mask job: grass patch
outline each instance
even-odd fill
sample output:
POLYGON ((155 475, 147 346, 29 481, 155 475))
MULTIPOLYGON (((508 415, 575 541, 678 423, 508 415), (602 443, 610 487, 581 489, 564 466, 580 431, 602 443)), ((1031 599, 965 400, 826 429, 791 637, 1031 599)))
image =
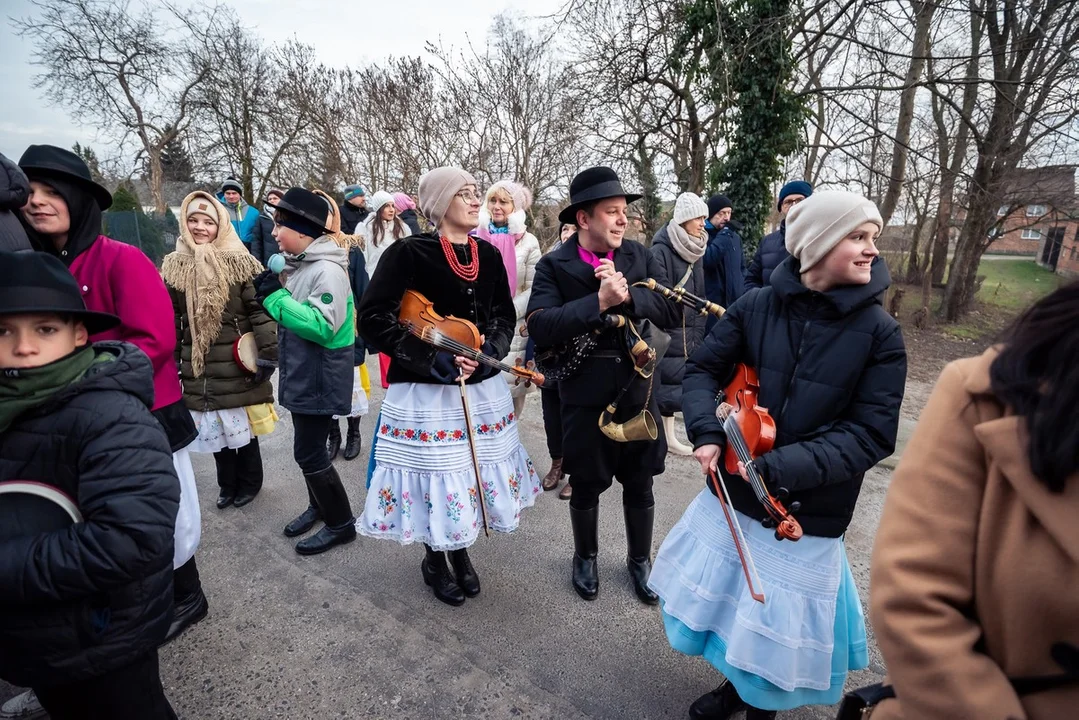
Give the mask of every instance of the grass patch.
POLYGON ((1007 260, 983 260, 979 266, 978 275, 984 275, 985 279, 976 298, 978 302, 1018 313, 1059 287, 1065 279, 1029 259, 1009 259, 1007 260))

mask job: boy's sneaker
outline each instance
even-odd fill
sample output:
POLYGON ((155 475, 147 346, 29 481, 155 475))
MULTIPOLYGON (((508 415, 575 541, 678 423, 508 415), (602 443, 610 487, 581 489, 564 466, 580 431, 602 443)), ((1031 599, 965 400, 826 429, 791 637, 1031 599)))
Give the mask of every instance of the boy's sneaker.
POLYGON ((34 718, 46 718, 46 713, 33 690, 28 690, 9 700, 0 707, 0 720, 30 720, 34 718))

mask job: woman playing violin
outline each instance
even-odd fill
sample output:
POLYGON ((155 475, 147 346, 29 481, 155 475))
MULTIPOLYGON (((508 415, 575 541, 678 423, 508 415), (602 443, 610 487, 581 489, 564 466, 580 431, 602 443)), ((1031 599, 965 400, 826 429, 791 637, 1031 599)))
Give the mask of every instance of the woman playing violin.
POLYGON ((486 506, 486 522, 495 530, 509 532, 517 528, 521 509, 531 506, 541 490, 539 480, 519 438, 513 404, 507 384, 498 371, 464 354, 455 355, 419 338, 400 322, 402 299, 408 289, 422 294, 433 306, 433 314, 470 321, 478 330, 477 350, 491 359, 505 357, 518 324, 504 264, 498 249, 468 236, 476 225, 481 199, 472 176, 457 167, 433 169, 419 181, 420 208, 437 231, 400 240, 386 249, 357 310, 360 333, 370 346, 391 356, 389 386, 376 427, 366 505, 358 528, 364 535, 426 545, 426 555, 421 565, 423 578, 440 601, 457 606, 480 592, 480 583, 466 550, 477 538, 486 506), (464 376, 484 497, 478 496, 468 429, 458 379, 464 376))
MULTIPOLYGON (((748 720, 764 720, 801 705, 838 703, 848 671, 868 666, 864 617, 842 540, 854 510, 864 473, 893 452, 906 373, 906 353, 898 323, 885 312, 880 300, 891 281, 874 243, 884 223, 874 203, 849 192, 815 193, 792 210, 787 221, 786 246, 792 255, 773 271, 770 287, 750 291, 731 306, 687 364, 682 403, 688 433, 703 473, 718 472, 729 492, 732 522, 736 523, 766 600, 753 599, 739 550, 714 490, 700 493, 668 535, 656 559, 649 584, 662 598, 665 629, 672 647, 687 654, 704 656, 726 679, 691 705, 690 718, 722 720, 744 709, 748 720), (775 424, 774 448, 754 455, 749 467, 724 457, 730 431, 732 447, 743 438, 717 417, 717 400, 741 363, 755 370, 760 382, 754 412, 766 408, 775 424), (802 532, 777 533, 774 501, 792 512, 802 532)), ((757 442, 747 422, 746 445, 757 442)), ((738 406, 737 398, 722 397, 723 402, 738 406)))

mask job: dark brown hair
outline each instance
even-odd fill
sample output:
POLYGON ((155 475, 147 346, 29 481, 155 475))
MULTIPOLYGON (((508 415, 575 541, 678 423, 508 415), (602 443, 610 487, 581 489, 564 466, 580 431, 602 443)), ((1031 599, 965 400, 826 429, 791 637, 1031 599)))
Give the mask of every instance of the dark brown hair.
POLYGON ((1055 492, 1062 492, 1067 479, 1079 469, 1079 422, 1075 421, 1079 404, 1079 282, 1072 282, 1040 300, 1015 320, 1005 333, 1003 349, 989 369, 993 394, 1010 409, 1025 419, 1030 437, 1029 458, 1033 474, 1055 492))

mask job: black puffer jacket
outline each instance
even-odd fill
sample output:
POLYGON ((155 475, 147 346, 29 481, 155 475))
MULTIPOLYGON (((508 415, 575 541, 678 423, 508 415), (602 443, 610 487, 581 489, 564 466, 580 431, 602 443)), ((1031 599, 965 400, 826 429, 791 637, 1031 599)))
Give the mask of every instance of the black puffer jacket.
POLYGON ((180 492, 167 437, 149 410, 153 397, 152 366, 146 355, 129 343, 97 343, 93 350, 114 356, 112 361, 94 364, 86 376, 17 418, 0 439, 0 481, 29 480, 50 484, 76 501, 85 521, 64 530, 9 537, 0 528, 0 678, 21 687, 79 681, 124 666, 158 646, 172 619, 173 534, 180 492))
POLYGON ((361 208, 355 206, 346 201, 339 205, 341 217, 341 231, 346 234, 355 234, 359 225, 369 216, 370 210, 365 206, 361 208))
POLYGON ((746 271, 745 278, 745 289, 768 287, 772 272, 790 255, 785 246, 785 219, 778 230, 763 237, 754 256, 750 266, 746 271))
POLYGON ((254 382, 254 376, 238 365, 233 354, 233 346, 242 333, 253 332, 258 346, 258 359, 276 365, 278 359, 277 326, 255 299, 255 290, 251 281, 230 285, 228 301, 223 311, 221 331, 207 352, 202 375, 196 378, 191 364, 192 350, 192 337, 187 315, 186 293, 168 285, 173 306, 177 336, 176 359, 180 372, 183 388, 183 398, 187 409, 203 412, 247 406, 273 402, 273 390, 269 379, 259 384, 254 382))
MULTIPOLYGON (((686 361, 700 345, 704 338, 707 317, 692 311, 684 305, 678 304, 681 317, 678 323, 666 330, 670 337, 670 343, 659 365, 659 386, 656 391, 661 415, 672 416, 681 410, 682 384, 686 361)), ((675 250, 670 241, 668 226, 664 225, 654 237, 650 251, 654 260, 664 268, 666 277, 673 287, 686 278, 682 286, 690 293, 701 298, 705 298, 705 274, 703 260, 697 260, 687 279, 685 274, 690 266, 675 250)))
MULTIPOLYGON (((725 446, 725 437, 715 414, 717 395, 730 380, 735 363, 744 363, 758 370, 761 387, 759 405, 768 408, 777 426, 776 448, 753 461, 773 494, 782 486, 802 508, 795 514, 807 535, 841 537, 849 524, 865 472, 894 451, 906 373, 906 351, 898 323, 882 308, 879 297, 891 281, 883 259, 873 261, 871 282, 863 286, 845 286, 823 293, 808 290, 800 281, 797 260, 789 257, 772 274, 771 287, 750 291, 729 308, 688 363, 683 386, 683 407, 688 435, 696 448, 708 443, 725 446)), ((761 520, 765 513, 745 481, 728 477, 726 483, 736 509, 761 520)))
MULTIPOLYGON (((348 253, 349 275, 350 286, 354 297, 354 304, 358 307, 369 282, 363 251, 357 246, 351 246, 348 253)), ((358 367, 364 363, 366 358, 366 342, 358 332, 359 323, 357 314, 357 333, 354 345, 354 365, 358 367)))
POLYGON ((271 256, 279 252, 279 246, 273 234, 276 222, 264 212, 259 215, 258 222, 253 230, 249 251, 264 267, 268 267, 268 261, 271 256))

